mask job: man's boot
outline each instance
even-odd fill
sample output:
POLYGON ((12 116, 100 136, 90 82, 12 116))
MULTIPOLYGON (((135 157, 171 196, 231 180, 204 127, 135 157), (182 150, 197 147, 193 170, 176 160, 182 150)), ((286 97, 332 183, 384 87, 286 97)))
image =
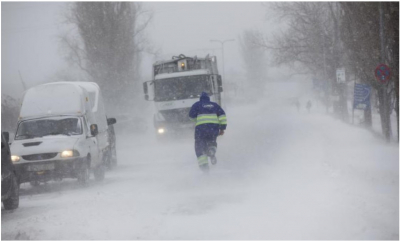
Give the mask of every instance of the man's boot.
POLYGON ((213 147, 209 147, 208 151, 208 155, 210 158, 211 163, 214 165, 217 163, 217 159, 215 155, 216 153, 216 147, 212 146, 213 147))
POLYGON ((199 166, 202 171, 206 173, 210 172, 209 171, 209 165, 208 164, 204 164, 199 166))
POLYGON ((216 156, 212 156, 211 158, 210 156, 210 160, 213 165, 214 165, 217 163, 217 159, 216 156))

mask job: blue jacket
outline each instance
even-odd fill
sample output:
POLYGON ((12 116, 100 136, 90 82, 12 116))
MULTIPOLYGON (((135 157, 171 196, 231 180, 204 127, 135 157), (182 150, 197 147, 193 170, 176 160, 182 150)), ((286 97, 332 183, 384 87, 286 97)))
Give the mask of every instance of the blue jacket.
POLYGON ((217 133, 217 136, 220 129, 225 130, 227 126, 227 121, 225 113, 223 109, 215 102, 211 102, 209 97, 207 93, 203 92, 200 97, 200 101, 193 104, 189 113, 190 120, 196 121, 196 132, 204 132, 217 133))

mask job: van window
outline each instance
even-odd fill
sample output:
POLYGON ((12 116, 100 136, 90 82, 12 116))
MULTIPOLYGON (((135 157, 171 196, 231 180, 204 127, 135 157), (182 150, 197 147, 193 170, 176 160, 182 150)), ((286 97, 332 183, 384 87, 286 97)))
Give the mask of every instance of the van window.
POLYGON ((47 136, 54 135, 64 135, 68 136, 73 135, 78 135, 82 134, 82 127, 81 120, 76 117, 55 117, 53 118, 44 118, 24 121, 20 123, 18 127, 16 136, 16 140, 47 136))

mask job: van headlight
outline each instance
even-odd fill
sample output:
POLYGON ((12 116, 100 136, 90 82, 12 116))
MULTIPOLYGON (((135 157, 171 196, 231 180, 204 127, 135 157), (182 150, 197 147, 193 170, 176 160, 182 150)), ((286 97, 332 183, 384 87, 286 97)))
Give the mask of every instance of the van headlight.
POLYGON ((159 128, 158 131, 159 134, 163 134, 165 131, 165 129, 163 128, 159 128))
POLYGON ((61 152, 61 157, 64 158, 79 156, 79 152, 75 150, 66 150, 61 152))
POLYGON ((16 155, 11 155, 11 158, 12 162, 18 162, 20 159, 20 157, 16 155))

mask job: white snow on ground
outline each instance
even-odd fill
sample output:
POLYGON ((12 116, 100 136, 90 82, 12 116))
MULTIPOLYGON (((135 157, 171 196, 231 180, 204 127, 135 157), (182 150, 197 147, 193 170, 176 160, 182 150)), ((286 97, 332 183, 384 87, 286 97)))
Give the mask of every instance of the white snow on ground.
POLYGON ((89 186, 85 188, 80 187, 75 180, 69 179, 32 188, 27 184, 22 185, 20 207, 14 211, 2 211, 2 239, 45 239, 49 240, 70 239, 399 239, 399 147, 397 143, 386 144, 384 140, 368 131, 337 120, 315 107, 308 114, 304 107, 299 111, 280 99, 270 96, 254 105, 241 105, 229 103, 227 107, 228 127, 225 135, 218 138, 218 164, 213 166, 209 175, 204 175, 197 167, 192 134, 164 142, 156 142, 152 128, 142 135, 119 130, 117 139, 119 166, 114 170, 107 172, 104 183, 97 183, 92 179, 89 186))

